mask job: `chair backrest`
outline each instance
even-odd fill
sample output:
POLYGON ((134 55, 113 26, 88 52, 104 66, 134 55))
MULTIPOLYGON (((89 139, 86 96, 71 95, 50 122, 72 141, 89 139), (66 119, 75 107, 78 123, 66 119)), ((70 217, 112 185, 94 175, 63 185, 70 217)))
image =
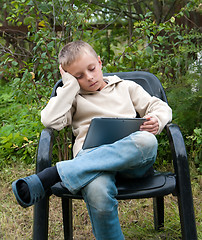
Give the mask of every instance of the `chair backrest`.
POLYGON ((148 72, 142 71, 135 71, 131 72, 125 72, 107 73, 103 75, 106 76, 111 76, 116 75, 122 79, 127 80, 131 80, 142 86, 151 96, 155 96, 166 102, 167 102, 166 94, 165 93, 161 83, 157 77, 153 74, 148 72))
MULTIPOLYGON (((111 76, 116 75, 122 79, 127 80, 131 80, 142 86, 151 96, 155 96, 166 102, 167 102, 167 99, 163 88, 160 81, 159 80, 156 76, 151 73, 143 71, 135 71, 131 72, 123 72, 109 73, 105 73, 104 76, 111 76)), ((55 85, 52 91, 51 97, 58 95, 56 93, 57 86, 58 87, 64 86, 63 85, 62 80, 59 80, 55 85)))

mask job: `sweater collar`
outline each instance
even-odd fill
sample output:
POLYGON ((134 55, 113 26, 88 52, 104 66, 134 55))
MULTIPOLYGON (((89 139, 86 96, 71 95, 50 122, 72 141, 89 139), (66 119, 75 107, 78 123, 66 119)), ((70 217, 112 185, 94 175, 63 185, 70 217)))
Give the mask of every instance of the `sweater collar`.
POLYGON ((79 93, 82 95, 90 94, 94 94, 104 91, 112 91, 110 90, 114 89, 115 85, 119 82, 124 81, 117 76, 115 75, 113 76, 105 76, 104 75, 103 80, 108 83, 107 84, 101 91, 89 92, 91 91, 86 91, 82 89, 81 89, 79 93))

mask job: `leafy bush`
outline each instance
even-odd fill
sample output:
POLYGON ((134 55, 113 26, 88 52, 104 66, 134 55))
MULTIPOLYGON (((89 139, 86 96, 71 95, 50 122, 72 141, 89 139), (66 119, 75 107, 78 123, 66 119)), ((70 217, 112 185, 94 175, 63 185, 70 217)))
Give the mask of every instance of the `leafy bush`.
MULTIPOLYGON (((173 121, 179 125, 183 134, 188 154, 191 160, 195 160, 196 163, 201 166, 202 162, 201 155, 201 148, 199 144, 201 140, 201 135, 196 135, 196 131, 201 131, 201 109, 202 105, 201 100, 201 46, 200 44, 201 34, 195 29, 190 30, 184 26, 180 26, 176 24, 176 19, 179 17, 184 15, 187 9, 182 9, 182 11, 167 21, 158 25, 152 20, 151 13, 149 13, 141 19, 143 20, 134 24, 134 31, 135 35, 131 44, 126 46, 123 52, 109 63, 106 67, 105 71, 110 71, 114 72, 118 71, 139 70, 144 70, 154 73, 160 80, 167 94, 169 104, 173 110, 173 121)), ((160 150, 160 159, 164 159, 164 162, 156 161, 160 164, 170 161, 170 157, 164 153, 168 150, 168 143, 161 137, 159 137, 159 146, 163 146, 165 150, 160 150)))
POLYGON ((40 117, 38 109, 36 105, 28 105, 25 103, 19 103, 13 95, 11 86, 4 86, 4 88, 1 87, 0 106, 0 119, 1 123, 0 130, 0 167, 12 162, 17 162, 17 160, 24 161, 30 163, 34 161, 36 150, 37 143, 39 135, 43 127, 40 121, 40 117))
POLYGON ((189 145, 190 152, 190 156, 194 161, 199 172, 202 173, 202 140, 202 129, 200 128, 195 128, 192 135, 187 137, 188 141, 187 142, 188 147, 189 145))
MULTIPOLYGON (((18 158, 29 161, 34 158, 36 146, 39 134, 42 128, 40 121, 40 111, 47 104, 53 84, 60 78, 58 67, 57 56, 61 47, 67 42, 78 39, 82 39, 89 42, 101 56, 104 63, 103 72, 143 70, 154 73, 161 81, 167 93, 169 103, 173 110, 173 120, 179 125, 182 130, 191 159, 199 159, 201 152, 199 145, 201 137, 198 133, 201 129, 200 121, 201 117, 201 109, 200 62, 194 64, 197 54, 201 52, 201 33, 195 29, 191 30, 182 25, 178 26, 176 22, 179 17, 186 15, 195 8, 197 0, 190 1, 180 12, 163 23, 157 24, 154 20, 152 13, 148 12, 145 16, 140 15, 139 20, 134 23, 132 41, 126 43, 127 27, 101 30, 89 28, 90 23, 99 21, 99 13, 80 0, 77 8, 77 0, 74 5, 69 1, 44 1, 16 0, 12 5, 4 4, 2 8, 9 9, 7 19, 11 24, 19 26, 23 25, 27 27, 28 32, 16 44, 17 50, 11 45, 1 52, 0 73, 12 88, 5 88, 0 99, 2 120, 0 131, 1 135, 0 142, 2 164, 10 159, 14 160, 18 158), (56 31, 56 27, 61 29, 56 31)), ((163 164, 170 160, 165 156, 165 151, 161 150, 160 154, 164 160, 163 164)), ((165 149, 167 144, 160 135, 159 140, 161 146, 165 149)), ((1 38, 1 44, 5 46, 5 40, 1 38)))

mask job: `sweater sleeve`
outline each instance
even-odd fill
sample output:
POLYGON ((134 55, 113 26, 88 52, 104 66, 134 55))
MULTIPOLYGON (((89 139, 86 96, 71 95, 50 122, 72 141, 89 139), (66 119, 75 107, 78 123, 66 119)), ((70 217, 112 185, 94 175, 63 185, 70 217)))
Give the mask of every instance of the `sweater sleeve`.
POLYGON ((46 107, 41 111, 41 121, 45 127, 49 127, 53 128, 57 130, 60 130, 69 125, 72 123, 72 115, 74 111, 73 103, 75 100, 76 95, 77 95, 80 89, 80 87, 77 80, 73 76, 68 73, 64 73, 63 78, 62 76, 63 85, 62 87, 58 87, 57 90, 57 96, 51 98, 48 103, 46 107))
POLYGON ((131 96, 132 100, 136 111, 140 114, 140 117, 145 117, 143 116, 149 115, 157 118, 159 125, 159 129, 157 133, 158 134, 160 134, 166 124, 172 120, 172 111, 170 107, 169 107, 167 103, 156 97, 152 96, 147 92, 139 85, 135 83, 136 86, 133 85, 131 89, 130 88, 131 96))

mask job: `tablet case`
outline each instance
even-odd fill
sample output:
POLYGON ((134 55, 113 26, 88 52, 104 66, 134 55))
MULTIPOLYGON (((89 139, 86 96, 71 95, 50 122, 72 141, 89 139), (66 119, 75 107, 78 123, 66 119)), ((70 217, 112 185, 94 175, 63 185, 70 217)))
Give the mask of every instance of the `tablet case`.
POLYGON ((123 138, 129 135, 134 132, 139 130, 140 126, 147 119, 141 118, 93 118, 92 120, 85 139, 82 149, 85 149, 97 147, 101 145, 114 143, 114 142, 123 138))

